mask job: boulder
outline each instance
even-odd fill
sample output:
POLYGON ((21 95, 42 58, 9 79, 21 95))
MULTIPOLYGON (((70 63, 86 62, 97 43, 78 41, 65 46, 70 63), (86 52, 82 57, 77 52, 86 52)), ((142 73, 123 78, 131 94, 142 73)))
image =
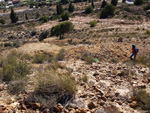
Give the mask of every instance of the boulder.
POLYGON ((88 104, 88 108, 91 109, 96 108, 96 107, 95 103, 91 102, 88 104))

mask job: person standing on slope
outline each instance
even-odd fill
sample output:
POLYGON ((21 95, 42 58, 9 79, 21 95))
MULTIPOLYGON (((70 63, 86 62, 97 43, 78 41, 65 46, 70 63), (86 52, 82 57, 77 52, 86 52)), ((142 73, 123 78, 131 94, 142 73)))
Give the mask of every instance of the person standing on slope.
POLYGON ((138 48, 135 47, 135 44, 132 44, 132 55, 130 57, 131 60, 133 60, 132 56, 133 57, 134 55, 134 60, 136 60, 136 56, 138 52, 138 48))

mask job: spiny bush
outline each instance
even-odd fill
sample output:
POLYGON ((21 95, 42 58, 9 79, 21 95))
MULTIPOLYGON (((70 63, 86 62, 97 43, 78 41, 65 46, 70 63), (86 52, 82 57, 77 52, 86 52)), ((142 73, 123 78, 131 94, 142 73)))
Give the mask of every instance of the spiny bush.
POLYGON ((20 42, 21 41, 17 40, 13 42, 12 45, 12 46, 16 48, 20 47, 20 42))
POLYGON ((53 59, 53 57, 43 53, 39 54, 35 54, 34 58, 33 56, 33 61, 34 63, 38 63, 51 62, 53 59))
POLYGON ((90 27, 95 27, 97 23, 96 21, 92 21, 91 23, 90 21, 90 27))
POLYGON ((94 62, 94 58, 90 53, 86 51, 87 52, 84 52, 81 58, 81 59, 85 61, 86 63, 91 64, 94 62))
POLYGON ((88 14, 93 12, 93 8, 90 4, 87 8, 86 6, 85 13, 88 14))
POLYGON ((100 15, 100 18, 108 18, 110 15, 111 17, 114 16, 115 8, 113 5, 109 4, 105 6, 100 15))
POLYGON ((2 67, 2 74, 1 72, 2 76, 2 80, 7 82, 18 79, 23 78, 28 74, 30 73, 30 71, 31 67, 29 66, 27 62, 19 59, 15 56, 12 55, 14 54, 9 54, 6 58, 1 61, 2 67))
POLYGON ((44 71, 39 71, 37 77, 37 82, 34 92, 27 100, 27 102, 37 102, 43 104, 48 107, 53 107, 55 103, 59 103, 64 104, 68 101, 73 98, 76 93, 76 84, 74 80, 70 78, 70 75, 62 74, 59 73, 54 70, 42 70, 44 71))
POLYGON ((150 94, 143 90, 139 90, 137 93, 137 98, 139 106, 140 107, 144 110, 150 110, 150 94))
POLYGON ((68 20, 69 20, 70 15, 69 14, 68 12, 63 12, 61 15, 61 17, 63 21, 68 20))
POLYGON ((40 35, 39 41, 41 41, 45 39, 46 39, 49 34, 49 31, 47 30, 45 31, 43 31, 40 35))
POLYGON ((61 61, 64 60, 65 56, 65 49, 61 49, 58 54, 57 54, 55 58, 57 61, 61 61))

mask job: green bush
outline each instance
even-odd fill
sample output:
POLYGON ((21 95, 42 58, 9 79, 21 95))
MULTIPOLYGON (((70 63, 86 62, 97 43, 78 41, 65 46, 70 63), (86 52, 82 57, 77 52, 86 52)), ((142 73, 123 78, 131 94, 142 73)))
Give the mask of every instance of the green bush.
POLYGON ((59 24, 57 24, 57 25, 52 27, 51 31, 51 35, 54 36, 60 36, 60 39, 62 39, 62 35, 73 30, 74 28, 74 26, 71 22, 67 21, 68 22, 63 22, 59 24))
POLYGON ((64 21, 65 20, 69 20, 70 15, 69 14, 68 12, 63 12, 61 15, 62 20, 64 21))
POLYGON ((45 31, 43 31, 40 35, 39 41, 41 41, 47 38, 49 34, 49 31, 47 30, 45 31))
POLYGON ((58 61, 60 61, 64 60, 65 56, 65 50, 63 49, 62 48, 56 56, 55 59, 58 61))
POLYGON ((96 21, 92 21, 91 23, 90 21, 90 27, 95 27, 97 23, 96 21))
POLYGON ((89 5, 87 8, 86 6, 85 13, 88 14, 93 12, 93 7, 89 5))
POLYGON ((28 74, 29 74, 31 68, 26 61, 20 60, 15 56, 13 54, 9 54, 5 59, 3 59, 1 63, 2 63, 2 80, 8 82, 10 81, 19 79, 24 77, 28 74))
POLYGON ((131 9, 128 7, 121 9, 125 11, 127 12, 131 12, 131 9))
POLYGON ((145 34, 150 35, 150 31, 148 30, 146 30, 145 34))
POLYGON ((49 70, 39 71, 37 77, 37 82, 36 87, 34 92, 27 100, 27 102, 37 102, 48 107, 53 107, 58 103, 64 104, 68 102, 71 98, 73 98, 76 93, 76 85, 75 80, 71 79, 69 75, 57 73, 56 71, 51 69, 52 70, 49 70))
POLYGON ((144 10, 150 10, 150 4, 148 4, 148 5, 144 7, 144 10))
POLYGON ((100 15, 100 18, 108 18, 110 16, 114 16, 115 8, 113 5, 109 4, 105 6, 100 15))
POLYGON ((0 21, 1 24, 5 24, 5 20, 1 18, 0 21))
POLYGON ((16 48, 20 47, 20 42, 21 41, 17 40, 13 42, 12 45, 12 46, 16 48))
POLYGON ((135 0, 134 3, 134 5, 142 5, 143 4, 143 0, 135 0))
POLYGON ((68 9, 68 10, 71 14, 74 10, 74 5, 71 3, 70 2, 68 9))
POLYGON ((137 93, 138 102, 139 106, 140 107, 144 110, 150 110, 150 94, 143 90, 139 90, 137 93))
POLYGON ((49 21, 49 17, 45 16, 43 17, 42 17, 39 19, 41 23, 45 23, 49 21))
POLYGON ((12 44, 10 43, 6 43, 5 42, 4 47, 12 47, 12 44))
POLYGON ((38 31, 34 30, 32 31, 31 32, 31 36, 34 36, 38 33, 36 32, 38 31))
POLYGON ((8 37, 9 40, 16 39, 17 39, 17 36, 13 35, 12 35, 8 37))

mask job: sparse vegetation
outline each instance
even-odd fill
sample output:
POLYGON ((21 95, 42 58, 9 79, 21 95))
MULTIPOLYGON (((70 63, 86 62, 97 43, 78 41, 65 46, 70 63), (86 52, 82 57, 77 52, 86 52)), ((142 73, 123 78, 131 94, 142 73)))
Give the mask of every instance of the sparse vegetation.
POLYGON ((24 77, 28 74, 29 74, 31 68, 26 61, 20 60, 15 56, 14 57, 12 52, 11 54, 9 54, 6 58, 1 61, 2 65, 2 80, 8 82, 10 81, 19 79, 24 77))
POLYGON ((144 110, 150 110, 150 94, 143 90, 139 90, 137 93, 138 102, 139 106, 140 107, 144 110))
POLYGON ((76 93, 76 84, 74 80, 69 77, 71 76, 67 75, 58 73, 54 70, 44 70, 39 72, 37 78, 37 84, 34 93, 26 100, 29 102, 38 102, 48 107, 54 107, 55 105, 55 104, 59 103, 63 104, 67 102, 68 101, 73 98, 76 93))
POLYGON ((55 59, 58 61, 60 61, 64 60, 65 56, 65 50, 63 49, 62 48, 56 56, 55 59))
POLYGON ((49 17, 45 16, 43 17, 41 17, 40 20, 41 23, 45 23, 49 21, 49 17))
POLYGON ((97 23, 96 21, 92 21, 91 23, 90 21, 90 27, 95 27, 97 23))

